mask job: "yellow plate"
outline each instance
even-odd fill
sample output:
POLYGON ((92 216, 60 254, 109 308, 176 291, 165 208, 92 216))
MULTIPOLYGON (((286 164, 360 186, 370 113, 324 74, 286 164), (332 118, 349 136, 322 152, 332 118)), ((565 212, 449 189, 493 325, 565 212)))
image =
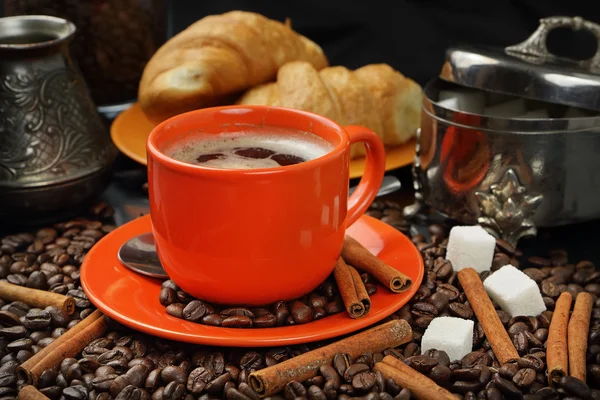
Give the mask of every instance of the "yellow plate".
MULTIPOLYGON (((127 156, 141 164, 146 165, 146 140, 149 134, 155 125, 147 119, 141 109, 138 102, 131 107, 118 115, 111 126, 111 138, 118 149, 127 156)), ((386 171, 409 165, 413 162, 415 151, 415 142, 414 139, 405 144, 392 148, 386 149, 386 171)), ((350 178, 357 178, 363 175, 365 164, 365 158, 359 158, 351 161, 350 166, 350 178)))

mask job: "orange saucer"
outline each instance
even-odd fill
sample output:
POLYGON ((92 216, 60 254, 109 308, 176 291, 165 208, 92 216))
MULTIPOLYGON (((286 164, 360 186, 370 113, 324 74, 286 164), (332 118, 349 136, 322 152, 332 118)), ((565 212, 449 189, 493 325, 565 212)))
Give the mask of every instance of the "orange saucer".
MULTIPOLYGON (((145 165, 147 164, 146 153, 146 141, 149 134, 155 126, 144 114, 139 103, 135 103, 134 105, 119 114, 112 123, 110 130, 111 137, 116 147, 124 154, 138 163, 145 165)), ((386 149, 386 171, 410 165, 414 161, 416 140, 414 138, 406 143, 395 147, 386 149)), ((365 168, 366 159, 362 157, 350 161, 350 178, 354 179, 362 176, 365 168)))
POLYGON ((241 329, 206 326, 169 316, 159 301, 159 294, 161 281, 139 275, 122 266, 117 257, 117 252, 122 243, 136 235, 151 231, 151 221, 149 216, 144 216, 119 227, 98 242, 86 256, 81 269, 81 283, 85 292, 94 305, 109 317, 131 328, 153 335, 173 340, 207 345, 253 347, 291 345, 327 339, 350 333, 374 324, 395 312, 412 298, 423 278, 424 266, 419 252, 408 238, 392 227, 372 217, 362 216, 347 232, 388 264, 402 271, 414 281, 410 291, 400 294, 394 294, 380 285, 376 294, 371 297, 371 309, 367 316, 359 319, 351 319, 345 311, 307 324, 285 327, 254 329, 241 329))

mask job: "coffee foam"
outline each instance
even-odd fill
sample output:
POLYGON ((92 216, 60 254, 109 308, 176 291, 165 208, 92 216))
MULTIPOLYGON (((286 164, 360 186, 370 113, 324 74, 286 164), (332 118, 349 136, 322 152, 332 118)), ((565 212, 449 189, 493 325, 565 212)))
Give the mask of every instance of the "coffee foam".
POLYGON ((196 134, 171 146, 165 151, 166 155, 181 162, 215 168, 230 169, 242 169, 271 168, 280 166, 276 161, 269 158, 259 159, 248 158, 235 154, 234 151, 240 148, 247 148, 258 147, 266 149, 282 154, 287 154, 303 158, 305 160, 311 160, 322 156, 334 149, 331 144, 318 136, 310 133, 283 128, 279 131, 270 126, 266 132, 255 129, 251 129, 215 134, 196 134), (202 162, 196 160, 199 155, 221 153, 226 157, 202 162))

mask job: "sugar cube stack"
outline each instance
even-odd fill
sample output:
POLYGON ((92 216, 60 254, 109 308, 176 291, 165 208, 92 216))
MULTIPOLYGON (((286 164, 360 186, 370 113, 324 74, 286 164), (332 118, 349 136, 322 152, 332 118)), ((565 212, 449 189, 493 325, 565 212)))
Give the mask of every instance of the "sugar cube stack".
POLYGON ((519 98, 484 108, 484 115, 489 116, 505 118, 511 118, 523 114, 527 112, 525 101, 524 99, 519 98))
POLYGON ((421 348, 422 354, 431 349, 443 351, 447 353, 451 361, 459 360, 472 351, 474 321, 453 317, 437 317, 432 320, 422 336, 421 343, 421 348))
POLYGON ((447 108, 456 109, 465 112, 477 114, 481 114, 483 112, 485 101, 485 93, 480 91, 463 89, 465 90, 443 90, 439 92, 438 101, 444 101, 451 100, 450 104, 457 106, 457 108, 449 107, 447 108))
POLYGON ((494 254, 496 242, 495 238, 486 231, 480 225, 474 226, 456 226, 451 229, 445 258, 451 262, 454 270, 458 271, 465 268, 472 268, 479 272, 490 270, 494 254))
POLYGON ((491 299, 497 303, 503 310, 509 313, 512 317, 521 316, 537 316, 547 309, 546 308, 542 296, 536 283, 523 272, 509 264, 502 267, 487 278, 483 283, 486 290, 491 299))

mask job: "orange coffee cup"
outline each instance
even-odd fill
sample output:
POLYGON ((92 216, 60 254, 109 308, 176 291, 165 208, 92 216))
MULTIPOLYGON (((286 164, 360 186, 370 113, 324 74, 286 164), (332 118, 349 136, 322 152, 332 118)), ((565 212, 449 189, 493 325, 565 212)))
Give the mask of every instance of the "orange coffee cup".
POLYGON ((345 230, 363 214, 375 197, 383 179, 385 164, 384 147, 377 135, 366 128, 355 126, 342 127, 329 119, 306 112, 283 108, 244 105, 209 108, 186 113, 170 118, 154 128, 147 140, 149 197, 154 239, 160 260, 169 277, 184 291, 197 298, 216 303, 254 306, 298 298, 314 289, 330 275, 341 252, 345 230), (259 169, 216 169, 184 163, 169 157, 163 152, 166 147, 198 131, 215 134, 239 130, 239 124, 262 126, 268 133, 269 127, 290 128, 315 134, 329 142, 334 149, 323 156, 294 165, 259 169), (364 141, 367 157, 365 172, 355 192, 348 198, 350 144, 364 141))

